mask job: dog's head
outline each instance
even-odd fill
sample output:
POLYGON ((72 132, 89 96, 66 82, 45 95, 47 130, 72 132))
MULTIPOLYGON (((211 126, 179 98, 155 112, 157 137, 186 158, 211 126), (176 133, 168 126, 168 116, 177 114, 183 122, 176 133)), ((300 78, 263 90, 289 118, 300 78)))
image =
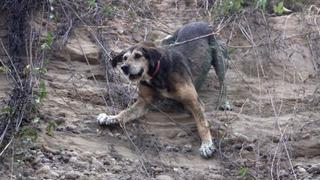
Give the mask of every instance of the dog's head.
POLYGON ((117 67, 118 63, 122 62, 124 63, 120 66, 124 74, 128 76, 131 81, 148 80, 152 79, 153 74, 156 69, 157 63, 159 59, 160 61, 161 56, 161 52, 160 51, 153 43, 147 42, 143 42, 124 51, 123 51, 112 58, 111 62, 113 67, 117 67))

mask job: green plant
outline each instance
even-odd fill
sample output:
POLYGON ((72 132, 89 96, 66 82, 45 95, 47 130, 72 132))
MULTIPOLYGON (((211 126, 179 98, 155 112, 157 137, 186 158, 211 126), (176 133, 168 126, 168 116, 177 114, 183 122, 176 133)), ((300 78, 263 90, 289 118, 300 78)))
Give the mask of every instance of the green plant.
POLYGON ((48 32, 44 39, 42 44, 41 45, 41 49, 43 50, 50 49, 52 45, 54 38, 53 34, 52 32, 48 32))
POLYGON ((6 66, 0 66, 0 73, 5 73, 10 72, 10 69, 6 66))
POLYGON ((229 0, 225 1, 225 2, 223 6, 223 9, 224 13, 232 13, 239 12, 243 7, 244 0, 229 0))
POLYGON ((96 4, 96 0, 86 0, 87 4, 91 7, 94 7, 96 4))
POLYGON ((18 134, 20 137, 29 141, 34 141, 38 138, 38 134, 36 130, 36 129, 33 128, 29 126, 24 126, 19 130, 18 134))
POLYGON ((45 97, 46 97, 47 93, 45 84, 43 80, 40 80, 39 85, 39 94, 37 98, 36 99, 36 103, 38 103, 38 104, 42 102, 45 97))
POLYGON ((53 136, 53 131, 57 126, 57 125, 54 121, 50 120, 48 123, 47 127, 46 128, 46 134, 50 136, 53 136))
POLYGON ((134 19, 135 17, 135 13, 133 11, 129 11, 128 14, 128 15, 130 19, 134 19))
POLYGON ((280 2, 276 5, 273 7, 273 11, 277 14, 280 15, 284 13, 284 5, 282 0, 281 2, 280 2))
POLYGON ((267 4, 267 0, 256 0, 256 8, 258 8, 264 10, 265 10, 267 4))
POLYGON ((102 10, 105 15, 109 17, 110 16, 113 14, 114 10, 114 8, 109 4, 105 4, 107 5, 104 5, 102 10))
POLYGON ((238 175, 242 177, 246 176, 249 170, 249 169, 245 167, 241 167, 238 172, 238 175))
POLYGON ((1 108, 0 113, 1 114, 8 114, 12 111, 11 110, 10 106, 5 106, 1 108))

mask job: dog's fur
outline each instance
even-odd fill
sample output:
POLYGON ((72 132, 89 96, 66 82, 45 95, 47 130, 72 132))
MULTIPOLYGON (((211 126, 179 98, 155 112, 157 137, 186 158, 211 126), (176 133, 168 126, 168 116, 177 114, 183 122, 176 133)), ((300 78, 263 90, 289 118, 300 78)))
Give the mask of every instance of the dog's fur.
POLYGON ((194 22, 186 25, 175 32, 171 37, 164 40, 164 44, 176 42, 181 44, 162 48, 156 46, 152 43, 148 42, 144 42, 132 47, 120 53, 111 60, 114 67, 120 62, 124 62, 121 68, 131 81, 139 81, 139 96, 136 102, 132 106, 127 109, 122 111, 117 115, 112 116, 104 114, 100 114, 97 118, 100 124, 125 123, 143 116, 146 112, 146 108, 158 95, 175 100, 183 104, 184 107, 191 112, 195 120, 202 143, 200 149, 200 153, 202 157, 207 158, 212 156, 215 150, 212 139, 208 122, 204 116, 204 109, 198 96, 197 92, 207 75, 211 65, 214 66, 215 70, 220 82, 220 98, 224 103, 222 107, 228 109, 230 108, 226 100, 224 78, 226 69, 223 51, 217 42, 216 38, 212 35, 208 36, 192 41, 187 40, 212 33, 212 30, 208 24, 204 22, 194 22))

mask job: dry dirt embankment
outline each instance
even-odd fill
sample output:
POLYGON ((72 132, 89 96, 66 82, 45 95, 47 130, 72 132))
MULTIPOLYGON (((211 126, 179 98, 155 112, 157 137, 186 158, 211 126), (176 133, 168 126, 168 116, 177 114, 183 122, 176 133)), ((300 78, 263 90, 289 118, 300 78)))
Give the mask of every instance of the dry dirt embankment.
MULTIPOLYGON (((253 176, 259 179, 270 179, 270 176, 286 179, 313 179, 320 178, 320 132, 320 120, 319 57, 320 53, 318 24, 320 23, 320 17, 302 14, 293 14, 285 16, 265 18, 258 13, 244 15, 224 29, 221 35, 227 40, 233 30, 230 45, 230 68, 227 74, 228 96, 235 107, 233 111, 224 112, 215 110, 218 97, 218 84, 213 70, 210 71, 210 78, 200 93, 206 108, 206 116, 211 123, 216 145, 220 149, 211 160, 202 160, 198 153, 199 140, 194 123, 189 115, 184 112, 168 111, 164 112, 152 111, 145 117, 123 127, 99 127, 95 121, 96 115, 102 112, 115 113, 124 108, 134 100, 134 86, 122 80, 122 84, 111 82, 106 83, 104 68, 99 57, 99 47, 86 26, 75 28, 62 50, 56 49, 51 57, 44 77, 47 89, 47 96, 41 108, 42 120, 39 136, 36 145, 24 152, 22 165, 15 165, 20 176, 32 178, 71 179, 129 179, 133 177, 140 179, 150 178, 167 179, 220 179, 249 178, 253 176), (53 121, 56 125, 48 136, 48 127, 53 121)), ((127 20, 115 21, 106 25, 104 34, 109 41, 111 49, 116 50, 141 40, 146 36, 154 40, 165 36, 162 27, 171 32, 187 21, 204 18, 190 7, 186 12, 185 7, 173 6, 167 1, 154 3, 155 16, 159 22, 134 22, 127 20), (175 18, 167 16, 171 13, 175 18)), ((117 69, 110 72, 120 74, 117 69)))

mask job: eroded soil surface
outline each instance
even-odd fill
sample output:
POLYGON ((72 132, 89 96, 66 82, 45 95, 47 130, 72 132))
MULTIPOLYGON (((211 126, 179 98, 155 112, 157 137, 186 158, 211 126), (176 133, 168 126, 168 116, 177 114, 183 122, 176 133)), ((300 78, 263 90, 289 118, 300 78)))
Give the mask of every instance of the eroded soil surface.
MULTIPOLYGON (((84 26, 75 30, 75 35, 70 37, 64 51, 56 51, 50 59, 45 76, 47 95, 41 108, 41 121, 39 125, 39 136, 35 144, 24 145, 14 156, 19 162, 14 162, 14 167, 5 162, 5 171, 0 169, 0 177, 6 178, 49 179, 219 179, 270 179, 271 176, 282 179, 320 179, 320 96, 318 67, 320 62, 316 55, 320 53, 319 41, 315 40, 308 41, 301 34, 309 32, 316 40, 320 35, 312 34, 312 30, 316 30, 316 22, 320 23, 319 16, 308 16, 301 13, 277 17, 270 17, 265 21, 258 15, 247 15, 247 19, 235 25, 250 32, 257 46, 252 48, 252 43, 241 32, 240 28, 234 32, 230 45, 235 49, 231 54, 227 75, 228 97, 234 107, 233 111, 222 111, 216 110, 218 98, 218 83, 214 70, 210 70, 210 76, 199 94, 205 105, 205 114, 211 125, 215 143, 218 149, 214 157, 208 160, 201 159, 198 150, 200 143, 195 124, 189 114, 183 110, 164 108, 162 112, 154 108, 146 116, 124 126, 100 127, 94 118, 100 113, 115 114, 133 102, 135 97, 135 85, 122 81, 122 83, 106 82, 104 68, 98 55, 99 49, 84 26), (309 29, 304 28, 302 23, 308 24, 309 29), (52 131, 47 127, 54 123, 52 131), (268 40, 272 40, 274 44, 268 44, 268 40), (310 42, 314 48, 310 51, 310 42), (264 31, 268 27, 268 32, 264 31)), ((161 30, 163 23, 167 30, 172 32, 182 24, 189 21, 207 18, 195 10, 192 5, 188 6, 182 3, 176 6, 170 1, 160 1, 152 5, 154 15, 159 22, 146 21, 146 31, 139 25, 140 21, 132 22, 124 19, 110 23, 105 35, 110 42, 111 49, 118 50, 143 39, 144 35, 155 36, 159 39, 167 35, 161 30), (133 33, 130 29, 136 25, 140 31, 133 33), (118 41, 111 41, 118 37, 118 41)), ((227 27, 221 34, 226 40, 230 35, 231 28, 227 27)), ((111 70, 112 73, 119 74, 119 70, 111 70)))

